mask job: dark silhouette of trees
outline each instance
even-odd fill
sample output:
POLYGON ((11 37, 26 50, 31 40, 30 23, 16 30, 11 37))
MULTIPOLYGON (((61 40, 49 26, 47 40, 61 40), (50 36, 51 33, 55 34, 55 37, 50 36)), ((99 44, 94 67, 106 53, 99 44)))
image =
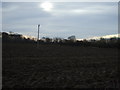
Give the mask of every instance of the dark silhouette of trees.
POLYGON ((54 38, 53 37, 53 41, 54 43, 58 43, 62 42, 62 39, 58 37, 54 38))
MULTIPOLYGON (((79 41, 76 40, 75 43, 73 40, 69 39, 65 39, 59 38, 57 37, 52 39, 52 38, 47 37, 43 37, 40 41, 39 39, 39 43, 42 44, 54 44, 65 45, 78 46, 89 47, 87 46, 92 47, 107 48, 119 48, 120 44, 120 38, 116 38, 116 37, 106 39, 104 38, 100 38, 100 40, 90 39, 92 40, 86 40, 86 39, 79 41)), ((36 43, 38 42, 33 39, 27 38, 27 39, 20 34, 11 33, 9 34, 5 32, 2 32, 2 42, 5 43, 3 42, 14 43, 36 43)))
POLYGON ((46 43, 51 43, 52 41, 52 39, 48 37, 46 37, 45 40, 46 43))
POLYGON ((20 34, 12 34, 14 33, 10 34, 12 33, 9 34, 5 32, 2 32, 2 42, 7 42, 11 43, 9 42, 14 43, 20 43, 20 42, 24 43, 29 42, 35 42, 35 41, 29 38, 27 38, 27 39, 20 34))

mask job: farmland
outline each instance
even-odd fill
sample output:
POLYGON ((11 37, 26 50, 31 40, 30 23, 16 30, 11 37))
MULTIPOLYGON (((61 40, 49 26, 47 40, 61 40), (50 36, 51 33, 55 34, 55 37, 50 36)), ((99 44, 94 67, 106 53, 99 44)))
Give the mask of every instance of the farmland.
POLYGON ((46 44, 40 44, 38 48, 37 45, 33 43, 3 43, 2 54, 2 75, 3 83, 2 81, 3 88, 116 88, 118 87, 118 83, 117 79, 118 79, 117 73, 118 65, 118 50, 115 48, 106 48, 90 47, 74 46, 66 45, 46 44))

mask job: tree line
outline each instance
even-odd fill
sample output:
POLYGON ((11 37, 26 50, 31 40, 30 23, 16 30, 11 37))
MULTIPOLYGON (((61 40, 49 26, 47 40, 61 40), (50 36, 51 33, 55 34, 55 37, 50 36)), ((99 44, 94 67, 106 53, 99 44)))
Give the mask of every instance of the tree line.
MULTIPOLYGON (((114 37, 106 39, 105 38, 101 38, 98 40, 93 39, 87 40, 86 39, 79 41, 78 40, 74 41, 71 39, 67 40, 69 39, 56 38, 52 38, 54 39, 47 37, 43 37, 43 38, 39 40, 39 44, 53 44, 66 45, 77 46, 81 46, 88 47, 88 46, 92 47, 111 48, 119 48, 120 44, 120 38, 114 37)), ((22 37, 24 36, 20 34, 9 34, 5 32, 2 32, 2 42, 5 43, 37 43, 37 41, 33 39, 29 38, 22 37)))

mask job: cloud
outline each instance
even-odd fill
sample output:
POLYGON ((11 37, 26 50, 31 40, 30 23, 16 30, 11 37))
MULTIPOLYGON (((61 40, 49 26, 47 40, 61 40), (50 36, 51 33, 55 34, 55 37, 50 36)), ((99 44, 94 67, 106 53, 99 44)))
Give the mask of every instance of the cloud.
POLYGON ((72 15, 70 14, 74 15, 89 14, 95 14, 112 12, 111 9, 115 9, 116 7, 114 3, 110 4, 112 3, 108 4, 104 3, 90 3, 92 2, 86 3, 67 3, 63 2, 65 3, 56 3, 55 6, 55 8, 50 12, 54 15, 72 15))
POLYGON ((32 36, 35 36, 37 32, 37 24, 41 24, 40 33, 41 33, 41 37, 45 35, 48 35, 48 37, 64 37, 64 38, 74 34, 77 38, 82 38, 91 36, 102 35, 117 33, 117 20, 118 18, 117 3, 111 2, 113 3, 94 3, 89 2, 85 3, 81 2, 81 3, 76 2, 70 3, 61 2, 59 3, 53 3, 54 6, 53 7, 50 12, 45 11, 41 8, 38 6, 42 3, 19 3, 18 2, 16 3, 12 2, 14 3, 3 3, 3 8, 3 30, 6 31, 12 31, 22 33, 26 35, 27 35, 27 33, 32 36))

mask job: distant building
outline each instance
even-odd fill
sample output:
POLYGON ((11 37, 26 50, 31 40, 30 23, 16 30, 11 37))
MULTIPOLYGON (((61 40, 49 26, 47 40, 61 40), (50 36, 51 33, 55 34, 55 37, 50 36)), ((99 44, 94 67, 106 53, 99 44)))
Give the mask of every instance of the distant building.
POLYGON ((70 40, 74 42, 76 41, 76 37, 73 35, 69 37, 68 36, 68 40, 70 40))

